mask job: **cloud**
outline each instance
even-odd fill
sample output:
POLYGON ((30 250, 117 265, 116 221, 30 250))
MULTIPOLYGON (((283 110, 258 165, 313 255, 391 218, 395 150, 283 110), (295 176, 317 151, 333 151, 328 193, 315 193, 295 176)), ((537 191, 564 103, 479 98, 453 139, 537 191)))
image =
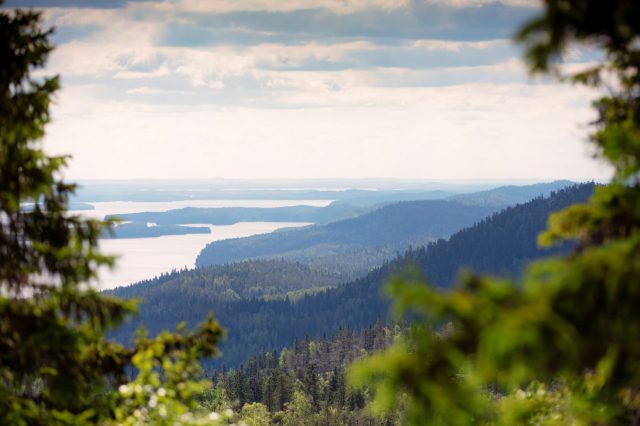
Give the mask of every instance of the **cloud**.
POLYGON ((179 0, 177 1, 167 1, 159 3, 157 8, 168 10, 178 8, 187 12, 224 14, 236 12, 259 12, 282 13, 314 9, 325 10, 338 14, 349 14, 371 9, 378 9, 387 11, 406 8, 411 0, 317 0, 313 1, 305 0, 274 1, 268 0, 241 0, 237 1, 217 0, 179 0))
MULTIPOLYGON (((330 11, 337 14, 348 14, 370 9, 391 10, 403 9, 416 4, 435 4, 459 8, 476 7, 497 4, 513 7, 533 8, 541 6, 539 0, 399 0, 292 0, 284 1, 262 0, 166 0, 162 1, 155 1, 150 4, 154 9, 171 11, 176 9, 199 13, 216 13, 220 14, 243 11, 288 12, 313 9, 321 9, 330 11)), ((68 8, 83 8, 114 9, 127 7, 130 3, 143 2, 151 3, 147 0, 7 0, 6 7, 68 8)))
POLYGON ((339 40, 352 39, 382 40, 386 43, 394 41, 431 39, 467 41, 489 40, 510 38, 519 24, 532 16, 532 9, 509 7, 496 3, 467 8, 461 8, 429 3, 412 3, 405 8, 389 10, 367 9, 351 14, 338 14, 322 9, 306 9, 287 12, 245 11, 220 14, 214 13, 193 13, 183 12, 173 15, 174 19, 169 21, 157 42, 163 45, 190 47, 199 47, 223 44, 240 45, 255 42, 257 35, 263 40, 285 44, 305 43, 311 40, 339 40))
POLYGON ((90 9, 94 8, 103 9, 116 9, 126 7, 129 3, 139 1, 146 1, 144 0, 6 0, 5 7, 12 8, 85 8, 90 9))
MULTIPOLYGON (((88 100, 69 111, 70 99, 59 100, 67 107, 57 110, 47 140, 48 146, 62 152, 74 152, 74 177, 213 177, 353 177, 374 176, 417 177, 441 179, 504 178, 602 177, 607 173, 590 160, 583 130, 577 126, 592 119, 587 104, 593 94, 562 85, 546 85, 474 83, 445 87, 356 89, 338 94, 347 98, 341 105, 288 109, 218 106, 146 106, 124 101, 107 103, 88 100), (146 158, 142 161, 122 162, 122 158, 146 158), (81 120, 73 112, 83 113, 81 120)), ((64 94, 75 101, 84 91, 64 94)))
MULTIPOLYGON (((63 88, 53 110, 53 123, 44 142, 55 153, 73 153, 72 178, 147 177, 312 177, 501 178, 597 177, 607 173, 591 161, 584 143, 585 129, 577 126, 590 120, 589 103, 594 94, 542 80, 529 81, 517 47, 509 41, 517 26, 538 11, 538 2, 526 0, 273 0, 54 1, 34 0, 31 4, 47 7, 44 13, 47 24, 56 26, 56 48, 44 73, 61 73, 63 88)), ((598 59, 597 53, 586 50, 570 50, 566 56, 573 68, 598 59)), ((13 1, 7 7, 29 3, 13 1)))

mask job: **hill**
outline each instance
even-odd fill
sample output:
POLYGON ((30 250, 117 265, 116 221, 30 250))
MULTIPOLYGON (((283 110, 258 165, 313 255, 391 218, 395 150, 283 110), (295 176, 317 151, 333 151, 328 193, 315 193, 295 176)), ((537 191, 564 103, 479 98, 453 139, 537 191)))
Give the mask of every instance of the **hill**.
POLYGON ((116 217, 124 221, 137 222, 151 222, 160 225, 208 224, 213 225, 229 225, 241 222, 297 222, 326 223, 337 220, 354 217, 368 210, 363 207, 358 207, 347 204, 334 204, 324 207, 306 206, 304 205, 296 206, 261 208, 233 207, 211 208, 196 208, 190 207, 162 212, 144 212, 113 215, 107 217, 116 217))
POLYGON ((440 238, 446 238, 455 232, 474 223, 507 206, 548 194, 552 191, 567 186, 570 181, 555 181, 525 186, 505 186, 475 193, 458 195, 445 200, 418 200, 389 203, 395 197, 399 200, 412 193, 382 194, 372 194, 336 202, 326 208, 345 208, 346 203, 358 203, 362 206, 375 201, 387 203, 379 204, 377 209, 356 217, 331 223, 295 229, 283 230, 269 234, 214 242, 203 249, 196 260, 196 266, 219 264, 253 258, 283 258, 323 268, 328 268, 341 272, 347 279, 355 279, 409 249, 427 244, 440 238))
POLYGON ((289 296, 294 296, 310 289, 333 287, 342 283, 340 275, 326 270, 315 269, 303 264, 278 260, 252 260, 235 263, 195 269, 176 271, 142 282, 106 291, 106 292, 124 298, 143 298, 146 304, 155 305, 157 310, 165 307, 169 310, 174 310, 173 304, 176 299, 198 299, 200 303, 212 304, 249 299, 283 299, 289 296))
POLYGON ((575 184, 575 182, 564 180, 559 180, 551 182, 520 186, 510 185, 503 186, 478 192, 454 195, 447 199, 471 205, 484 205, 507 206, 526 202, 536 197, 543 196, 548 196, 553 192, 575 184))
POLYGON ((464 205, 456 202, 440 200, 426 200, 391 204, 354 218, 338 221, 323 225, 316 225, 295 229, 284 229, 272 233, 243 238, 216 241, 208 245, 201 251, 196 260, 196 266, 201 267, 253 258, 268 257, 284 258, 330 268, 339 271, 352 278, 359 276, 411 246, 419 246, 439 238, 447 237, 457 230, 473 224, 497 210, 491 207, 464 205))

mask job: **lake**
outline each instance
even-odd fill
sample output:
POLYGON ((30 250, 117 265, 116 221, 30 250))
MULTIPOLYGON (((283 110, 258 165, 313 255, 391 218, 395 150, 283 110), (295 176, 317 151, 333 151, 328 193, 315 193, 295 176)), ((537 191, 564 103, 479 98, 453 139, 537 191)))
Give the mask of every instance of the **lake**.
MULTIPOLYGON (((220 226, 200 225, 210 227, 212 234, 197 234, 164 236, 152 238, 120 239, 112 239, 100 240, 100 248, 106 254, 119 256, 115 267, 112 271, 106 268, 100 272, 100 276, 97 286, 101 289, 107 289, 125 285, 151 278, 174 269, 193 268, 198 254, 208 243, 224 239, 243 237, 272 232, 279 228, 306 226, 310 223, 286 222, 241 222, 231 225, 220 226)), ((95 218, 102 218, 106 215, 151 211, 157 212, 188 207, 278 207, 308 205, 321 207, 330 204, 332 200, 190 200, 173 202, 104 202, 88 203, 94 206, 96 210, 78 211, 74 212, 95 218)))

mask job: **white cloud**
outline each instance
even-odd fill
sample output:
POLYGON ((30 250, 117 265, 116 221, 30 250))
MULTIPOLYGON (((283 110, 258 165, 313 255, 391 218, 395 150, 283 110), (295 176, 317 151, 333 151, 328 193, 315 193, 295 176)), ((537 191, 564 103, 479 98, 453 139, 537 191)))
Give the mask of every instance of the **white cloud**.
POLYGON ((592 94, 561 85, 491 84, 467 84, 449 87, 356 89, 343 93, 348 98, 342 106, 280 109, 228 108, 205 106, 141 106, 125 102, 76 105, 86 113, 80 119, 64 108, 77 95, 69 93, 63 98, 47 137, 47 146, 57 152, 74 152, 73 177, 228 177, 349 177, 464 178, 601 178, 607 174, 589 158, 584 129, 579 126, 592 118, 587 104, 592 94))
POLYGON ((441 51, 458 52, 465 48, 470 49, 488 50, 492 48, 510 46, 514 43, 510 40, 500 39, 499 40, 479 41, 461 41, 439 40, 417 40, 411 43, 411 46, 418 49, 423 49, 429 51, 441 51))
POLYGON ((114 79, 145 79, 170 75, 171 71, 165 63, 161 66, 151 71, 120 71, 116 72, 113 76, 114 79))
POLYGON ((518 7, 537 8, 541 7, 543 3, 542 0, 423 0, 427 3, 438 4, 460 8, 471 7, 478 7, 493 4, 501 4, 507 6, 518 7))
POLYGON ((158 11, 170 11, 178 9, 182 11, 193 13, 211 13, 218 14, 238 12, 291 12, 304 10, 323 9, 338 14, 348 14, 371 10, 382 10, 387 11, 407 9, 421 4, 436 4, 458 8, 483 6, 493 4, 501 4, 506 6, 534 8, 541 6, 542 0, 395 0, 290 0, 284 1, 262 0, 166 0, 154 3, 153 8, 158 11))
MULTIPOLYGON (((362 36, 234 43, 215 43, 186 47, 160 45, 159 40, 170 24, 186 19, 179 13, 222 13, 236 11, 293 11, 319 7, 343 15, 371 9, 410 12, 416 1, 366 0, 347 1, 335 0, 277 2, 269 0, 233 1, 180 0, 159 2, 129 3, 126 8, 111 10, 77 9, 49 9, 47 20, 62 29, 86 28, 91 31, 62 42, 52 55, 47 73, 61 73, 64 87, 53 111, 54 120, 47 133, 46 145, 52 152, 74 154, 70 175, 74 178, 134 178, 162 176, 166 178, 383 177, 450 179, 483 178, 600 178, 608 173, 590 159, 582 125, 590 120, 589 101, 594 94, 566 86, 538 82, 528 83, 523 63, 517 58, 509 40, 466 41, 412 37, 404 41, 362 36)), ((479 6, 497 1, 449 0, 424 0, 461 8, 479 6)), ((528 0, 499 0, 506 5, 530 6, 528 0)), ((584 60, 582 53, 570 51, 568 59, 584 60)))
POLYGON ((158 10, 169 11, 177 9, 187 12, 206 13, 227 13, 244 11, 255 12, 263 11, 270 12, 288 12, 313 9, 325 9, 340 14, 352 13, 368 9, 392 10, 406 7, 411 2, 407 0, 292 0, 283 1, 263 0, 236 0, 232 1, 224 0, 175 0, 159 2, 154 7, 158 10))
POLYGON ((56 27, 71 26, 105 26, 109 23, 119 20, 125 11, 122 9, 102 9, 80 8, 48 8, 42 10, 43 16, 47 25, 56 27))

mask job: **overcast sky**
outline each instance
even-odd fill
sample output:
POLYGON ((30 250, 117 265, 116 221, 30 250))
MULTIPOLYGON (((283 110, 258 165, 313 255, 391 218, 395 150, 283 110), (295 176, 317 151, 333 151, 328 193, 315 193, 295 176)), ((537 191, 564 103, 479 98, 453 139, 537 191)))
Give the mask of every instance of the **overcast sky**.
MULTIPOLYGON (((73 154, 69 178, 349 178, 380 177, 443 179, 590 179, 607 177, 607 170, 592 159, 586 137, 592 113, 588 104, 595 94, 576 87, 527 77, 521 59, 522 51, 509 40, 520 24, 539 10, 533 0, 168 0, 162 1, 8 0, 5 7, 32 6, 44 9, 45 23, 57 28, 53 40, 56 46, 44 74, 60 73, 63 87, 53 108, 53 119, 44 142, 49 152, 73 154)), ((566 61, 577 65, 595 60, 596 53, 576 49, 566 53, 566 61)))

